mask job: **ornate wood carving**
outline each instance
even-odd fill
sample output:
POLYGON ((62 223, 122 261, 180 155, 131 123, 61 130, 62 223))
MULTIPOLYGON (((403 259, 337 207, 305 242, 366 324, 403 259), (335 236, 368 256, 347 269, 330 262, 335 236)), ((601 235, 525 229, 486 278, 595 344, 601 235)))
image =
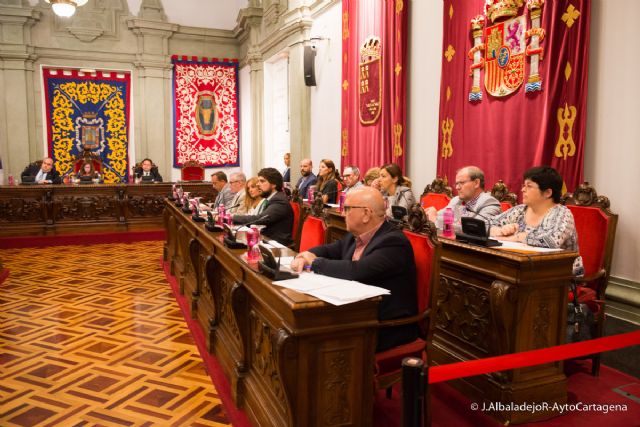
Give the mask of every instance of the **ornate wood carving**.
POLYGON ((489 350, 487 343, 489 335, 489 328, 491 312, 489 294, 486 290, 478 288, 469 283, 449 277, 441 275, 437 298, 436 327, 456 336, 485 352, 489 350))
POLYGON ((103 195, 98 196, 66 197, 59 199, 59 208, 55 219, 56 221, 73 220, 85 221, 88 220, 98 220, 108 218, 117 218, 117 209, 113 197, 103 195))
POLYGON ((252 335, 253 339, 252 346, 252 366, 263 379, 274 394, 278 401, 285 402, 285 396, 283 386, 277 366, 274 346, 274 342, 276 338, 270 326, 262 319, 258 315, 254 310, 250 314, 252 325, 252 335))
POLYGON ((231 293, 235 283, 230 277, 223 273, 218 275, 220 292, 220 320, 222 324, 226 326, 231 334, 233 335, 235 342, 240 343, 241 339, 239 330, 235 320, 235 317, 233 311, 231 293))
POLYGON ((137 196, 129 197, 127 201, 127 207, 131 217, 140 216, 160 216, 164 208, 164 197, 159 195, 146 195, 142 196, 137 196))
POLYGON ((43 215, 44 210, 43 205, 38 199, 25 199, 14 198, 0 201, 0 221, 15 222, 34 221, 43 222, 45 219, 43 215))
POLYGON ((435 224, 430 223, 424 211, 419 203, 415 204, 409 209, 407 222, 409 230, 413 232, 419 233, 423 233, 423 232, 428 234, 435 233, 435 224))
POLYGON ((501 281, 497 280, 492 283, 489 291, 490 299, 491 314, 495 331, 497 354, 506 354, 511 352, 512 345, 511 338, 508 333, 512 328, 514 320, 515 293, 515 289, 511 289, 511 285, 501 281))
POLYGON ((348 424, 351 420, 351 413, 350 408, 351 404, 348 391, 348 384, 350 383, 351 369, 348 356, 345 351, 336 351, 327 354, 326 369, 327 375, 323 383, 323 387, 325 395, 329 400, 328 411, 323 415, 324 419, 324 425, 330 426, 348 424))
POLYGON ((240 357, 236 362, 236 372, 242 375, 248 371, 246 359, 247 350, 250 345, 249 343, 250 339, 248 315, 249 309, 249 303, 247 290, 242 282, 236 282, 231 289, 231 302, 235 323, 237 325, 239 333, 240 357), (244 341, 241 337, 244 337, 244 341))
POLYGON ((533 326, 534 338, 534 342, 533 344, 535 349, 550 347, 550 327, 549 320, 551 316, 550 310, 548 304, 541 302, 538 306, 534 319, 533 326))
POLYGON ((324 203, 321 196, 319 195, 320 196, 316 197, 310 207, 310 210, 312 215, 320 218, 323 217, 324 205, 324 203))
POLYGON ((427 185, 422 193, 421 198, 428 193, 432 193, 445 194, 449 197, 453 197, 452 189, 448 185, 448 181, 445 177, 444 179, 438 176, 432 182, 432 183, 427 185))
POLYGON ((599 196, 594 188, 586 181, 578 186, 574 193, 567 193, 561 197, 561 204, 571 204, 581 206, 586 206, 599 207, 610 215, 614 215, 610 210, 610 202, 607 196, 599 196))
POLYGON ((491 195, 499 201, 502 202, 507 202, 514 206, 517 204, 517 197, 515 193, 509 192, 508 187, 504 184, 503 180, 499 180, 491 189, 491 195))

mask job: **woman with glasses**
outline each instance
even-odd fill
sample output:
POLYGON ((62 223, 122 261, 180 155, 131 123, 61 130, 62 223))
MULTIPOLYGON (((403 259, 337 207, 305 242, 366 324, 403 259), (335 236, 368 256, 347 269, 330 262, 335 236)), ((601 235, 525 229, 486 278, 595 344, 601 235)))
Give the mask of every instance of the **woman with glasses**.
MULTIPOLYGON (((578 242, 574 219, 570 210, 560 202, 563 180, 556 170, 547 166, 538 166, 527 170, 524 175, 524 183, 522 189, 523 203, 512 208, 492 219, 491 235, 503 240, 521 242, 532 246, 564 249, 572 251, 578 251, 578 242)), ((578 256, 574 264, 574 275, 583 274, 582 259, 578 256)))
POLYGON ((319 191, 322 197, 324 203, 334 204, 336 203, 339 184, 339 172, 337 172, 334 162, 328 159, 322 159, 320 163, 317 184, 317 191, 319 191))
POLYGON ((410 207, 416 204, 415 197, 410 188, 411 184, 407 177, 403 176, 402 171, 398 165, 393 163, 382 166, 380 170, 379 183, 382 194, 386 200, 387 206, 386 216, 391 218, 394 217, 393 212, 393 207, 397 206, 405 209, 404 214, 400 219, 405 218, 410 207))

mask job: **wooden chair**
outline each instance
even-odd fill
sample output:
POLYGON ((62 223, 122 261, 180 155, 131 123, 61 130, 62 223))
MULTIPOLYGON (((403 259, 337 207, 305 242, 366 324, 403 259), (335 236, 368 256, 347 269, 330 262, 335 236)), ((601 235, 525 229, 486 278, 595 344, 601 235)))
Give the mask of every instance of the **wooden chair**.
POLYGON ((73 163, 73 173, 76 174, 79 172, 85 162, 92 163, 95 172, 102 174, 104 167, 102 159, 97 155, 85 152, 83 155, 77 156, 73 163))
POLYGON ((437 176, 432 183, 426 186, 420 198, 420 204, 422 208, 435 207, 437 211, 447 206, 453 196, 451 187, 447 186, 447 180, 437 176))
POLYGON ((319 203, 315 203, 310 207, 310 211, 306 216, 302 225, 300 233, 299 252, 303 252, 315 246, 321 245, 326 242, 326 233, 327 227, 323 217, 323 205, 321 202, 321 198, 319 203))
POLYGON ((502 180, 498 180, 491 190, 491 195, 495 198, 500 202, 502 212, 504 212, 517 204, 517 197, 515 193, 509 192, 509 190, 502 180))
MULTIPOLYGON (((403 231, 411 243, 414 253, 414 260, 416 265, 418 314, 410 317, 379 322, 380 328, 418 323, 420 331, 420 337, 413 342, 395 347, 375 354, 375 375, 376 387, 387 390, 387 397, 390 397, 392 385, 400 381, 401 375, 401 361, 406 357, 420 357, 427 365, 427 345, 431 338, 433 330, 433 325, 430 321, 434 307, 435 297, 439 280, 439 271, 441 252, 441 244, 438 240, 435 224, 429 222, 420 206, 416 205, 417 210, 412 207, 409 216, 409 230, 403 231)), ((428 414, 427 407, 424 412, 428 414)))
MULTIPOLYGON (((577 285, 580 302, 586 303, 595 313, 596 323, 595 338, 603 336, 605 316, 605 294, 610 273, 618 216, 611 211, 609 199, 604 196, 598 196, 595 189, 587 182, 583 182, 573 193, 568 193, 563 196, 561 201, 572 211, 578 236, 579 252, 582 258, 585 271, 584 276, 573 278, 577 285)), ((592 373, 595 377, 599 374, 600 362, 600 354, 591 355, 592 363, 592 373)))
POLYGON ((181 181, 204 181, 205 177, 205 170, 203 165, 197 161, 187 161, 182 165, 181 172, 181 181))

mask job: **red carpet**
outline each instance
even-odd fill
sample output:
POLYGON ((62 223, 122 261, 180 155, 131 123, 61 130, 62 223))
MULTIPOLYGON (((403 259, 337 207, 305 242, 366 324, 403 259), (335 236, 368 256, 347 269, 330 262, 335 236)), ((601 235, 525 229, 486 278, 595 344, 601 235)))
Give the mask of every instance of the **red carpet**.
POLYGON ((4 269, 0 270, 0 286, 9 275, 9 270, 6 268, 2 268, 4 269))
POLYGON ((159 230, 135 231, 111 232, 83 234, 71 234, 40 236, 32 236, 4 237, 0 238, 0 249, 59 246, 70 245, 86 245, 116 243, 132 243, 141 241, 156 240, 165 240, 165 229, 157 229, 159 230))
POLYGON ((238 427, 250 427, 251 425, 245 413, 237 408, 232 398, 229 383, 216 359, 207 350, 203 331, 197 320, 191 318, 189 307, 189 303, 184 295, 180 295, 179 290, 179 286, 175 277, 170 274, 170 265, 161 259, 160 262, 173 293, 180 307, 184 318, 187 323, 205 365, 207 371, 225 408, 228 418, 232 425, 238 427))

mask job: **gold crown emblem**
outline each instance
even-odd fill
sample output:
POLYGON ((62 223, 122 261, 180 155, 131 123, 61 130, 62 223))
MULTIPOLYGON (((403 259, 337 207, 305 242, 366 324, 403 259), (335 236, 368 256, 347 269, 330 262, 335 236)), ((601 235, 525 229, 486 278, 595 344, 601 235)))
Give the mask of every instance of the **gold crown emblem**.
POLYGON ((486 0, 485 5, 485 13, 489 19, 493 22, 499 18, 516 16, 519 8, 523 6, 525 0, 486 0))
POLYGON ((374 36, 369 36, 360 47, 361 62, 371 61, 376 59, 380 59, 381 55, 381 43, 379 38, 374 36))
POLYGON ((82 112, 82 117, 86 119, 94 119, 97 117, 97 113, 93 112, 84 112, 83 114, 82 112))

